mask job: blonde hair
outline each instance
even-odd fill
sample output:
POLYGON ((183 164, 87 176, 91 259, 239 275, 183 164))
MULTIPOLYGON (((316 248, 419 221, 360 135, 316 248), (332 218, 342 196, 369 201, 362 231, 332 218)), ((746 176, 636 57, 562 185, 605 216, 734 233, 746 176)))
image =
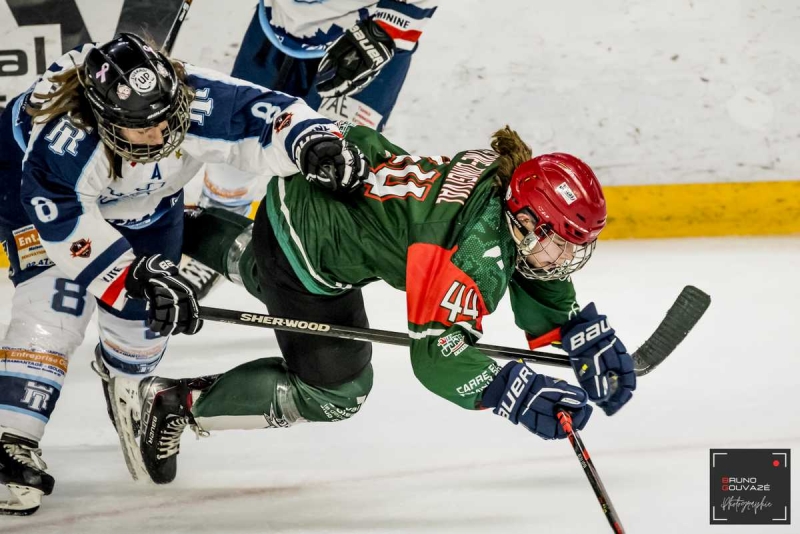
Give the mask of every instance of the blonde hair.
POLYGON ((498 168, 494 178, 496 186, 506 188, 510 182, 511 177, 518 166, 532 158, 532 150, 520 137, 518 133, 507 126, 497 131, 492 135, 491 148, 500 155, 497 160, 498 168))
POLYGON ((69 115, 76 126, 83 128, 94 126, 94 119, 83 97, 83 91, 80 79, 79 67, 73 67, 62 72, 53 75, 48 78, 57 88, 48 93, 33 93, 33 97, 39 101, 36 106, 27 106, 26 110, 36 124, 44 124, 65 113, 69 115))

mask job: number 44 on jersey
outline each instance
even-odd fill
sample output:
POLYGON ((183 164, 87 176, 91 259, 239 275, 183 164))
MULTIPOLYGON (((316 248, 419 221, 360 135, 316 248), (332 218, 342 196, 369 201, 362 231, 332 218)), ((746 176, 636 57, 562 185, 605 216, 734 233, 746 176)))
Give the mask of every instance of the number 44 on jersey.
POLYGON ((458 281, 454 281, 448 290, 440 304, 440 306, 450 312, 448 318, 449 322, 455 322, 459 315, 463 315, 475 319, 479 317, 477 293, 474 288, 470 288, 458 281))

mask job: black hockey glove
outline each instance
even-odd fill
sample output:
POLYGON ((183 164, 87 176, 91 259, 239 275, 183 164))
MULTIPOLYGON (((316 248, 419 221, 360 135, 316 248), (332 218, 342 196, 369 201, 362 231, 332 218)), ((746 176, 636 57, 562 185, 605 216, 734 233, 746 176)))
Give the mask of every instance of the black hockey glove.
POLYGON ((307 180, 333 192, 346 194, 356 191, 363 183, 369 175, 370 170, 364 155, 357 147, 328 132, 312 132, 300 140, 296 146, 296 161, 307 180))
POLYGON ((153 331, 163 335, 184 333, 190 335, 197 333, 204 323, 199 317, 199 309, 194 291, 178 274, 178 268, 168 259, 157 254, 150 256, 140 256, 132 263, 125 282, 125 287, 130 297, 147 300, 148 317, 147 325, 153 331))
POLYGON ((394 56, 395 42, 379 24, 370 19, 361 21, 347 31, 329 47, 319 66, 317 76, 317 90, 321 97, 334 97, 356 93, 372 81, 378 73, 394 56))

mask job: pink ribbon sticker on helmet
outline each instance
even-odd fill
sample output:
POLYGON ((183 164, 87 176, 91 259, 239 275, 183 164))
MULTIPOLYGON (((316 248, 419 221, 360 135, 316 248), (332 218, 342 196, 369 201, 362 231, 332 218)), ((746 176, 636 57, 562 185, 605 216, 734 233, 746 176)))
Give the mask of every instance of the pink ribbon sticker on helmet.
POLYGON ((101 67, 101 69, 95 74, 95 78, 100 80, 102 83, 106 83, 106 74, 111 66, 107 63, 104 63, 101 67))

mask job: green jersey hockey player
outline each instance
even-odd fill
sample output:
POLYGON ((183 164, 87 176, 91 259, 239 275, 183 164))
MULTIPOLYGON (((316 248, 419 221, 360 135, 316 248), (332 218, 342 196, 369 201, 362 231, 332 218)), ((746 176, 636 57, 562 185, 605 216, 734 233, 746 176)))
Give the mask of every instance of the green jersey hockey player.
MULTIPOLYGON (((353 127, 346 138, 364 153, 372 170, 362 187, 353 194, 333 194, 299 177, 272 180, 252 225, 248 219, 216 209, 193 213, 186 220, 184 252, 242 284, 278 317, 360 327, 368 326, 360 288, 378 279, 406 292, 411 362, 416 377, 432 392, 466 409, 488 409, 548 440, 565 436, 554 415, 557 409, 571 410, 575 428, 583 428, 591 413, 590 399, 611 416, 631 398, 635 385, 632 358, 592 303, 580 311, 569 276, 588 262, 607 217, 601 186, 590 168, 572 155, 557 153, 531 158, 531 149, 508 127, 495 133, 491 150, 467 150, 451 158, 412 156, 369 128, 353 127), (537 373, 523 363, 512 362, 502 367, 474 346, 482 334, 482 318, 493 311, 508 288, 516 322, 534 346, 560 341, 570 356, 581 387, 537 373)), ((300 422, 344 420, 357 413, 372 387, 371 343, 279 331, 275 332, 283 357, 254 360, 220 375, 178 380, 151 377, 136 383, 120 378, 114 386, 118 411, 127 413, 117 420, 128 458, 158 484, 175 478, 179 438, 189 424, 206 431, 234 428, 287 427, 300 422)), ((325 158, 315 162, 322 170, 342 165, 341 156, 325 158)))

